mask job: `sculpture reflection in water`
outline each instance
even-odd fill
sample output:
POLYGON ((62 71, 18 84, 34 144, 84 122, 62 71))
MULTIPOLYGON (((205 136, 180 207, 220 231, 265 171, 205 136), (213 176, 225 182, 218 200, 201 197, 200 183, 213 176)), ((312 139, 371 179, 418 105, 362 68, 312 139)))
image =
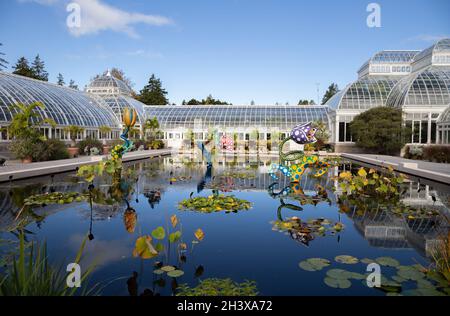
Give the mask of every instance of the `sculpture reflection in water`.
POLYGON ((273 229, 282 232, 286 232, 294 240, 305 246, 309 246, 310 242, 317 236, 325 236, 327 232, 334 234, 340 232, 343 228, 343 224, 339 221, 332 225, 331 221, 324 218, 313 219, 306 222, 297 216, 287 218, 283 218, 282 214, 282 210, 287 209, 299 212, 303 211, 303 205, 312 205, 316 206, 320 203, 324 202, 331 205, 331 200, 329 199, 327 190, 319 184, 316 184, 314 194, 306 194, 299 183, 292 183, 278 192, 274 192, 274 187, 278 184, 275 182, 268 187, 268 194, 273 198, 280 200, 280 204, 277 210, 277 220, 273 222, 273 229), (290 203, 286 203, 285 200, 293 200, 298 202, 301 206, 290 203))

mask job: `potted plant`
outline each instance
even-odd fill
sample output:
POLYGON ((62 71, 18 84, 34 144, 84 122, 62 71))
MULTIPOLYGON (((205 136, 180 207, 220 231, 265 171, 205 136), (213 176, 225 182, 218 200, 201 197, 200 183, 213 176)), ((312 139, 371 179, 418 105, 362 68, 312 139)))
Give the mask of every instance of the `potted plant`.
POLYGON ((71 158, 78 156, 79 152, 79 148, 76 146, 76 142, 78 134, 79 133, 83 132, 84 130, 83 128, 75 125, 71 125, 67 127, 66 126, 65 131, 69 133, 69 136, 71 140, 71 145, 68 149, 69 155, 71 158))

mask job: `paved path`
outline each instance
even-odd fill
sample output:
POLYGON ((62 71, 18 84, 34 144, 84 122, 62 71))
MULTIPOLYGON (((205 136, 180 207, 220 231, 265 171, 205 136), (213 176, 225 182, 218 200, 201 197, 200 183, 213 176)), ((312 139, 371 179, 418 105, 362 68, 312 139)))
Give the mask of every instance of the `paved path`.
MULTIPOLYGON (((58 173, 76 170, 80 166, 86 164, 94 164, 108 157, 107 155, 100 155, 98 156, 91 156, 68 159, 42 162, 38 162, 27 164, 8 161, 6 166, 0 167, 0 182, 15 180, 50 174, 58 173)), ((123 156, 123 162, 143 159, 160 156, 171 155, 171 149, 161 149, 159 150, 150 150, 138 151, 127 153, 123 156)))
POLYGON ((425 161, 407 159, 399 157, 383 155, 363 154, 341 154, 342 157, 379 166, 392 166, 395 170, 412 175, 450 184, 450 164, 429 162, 425 161))

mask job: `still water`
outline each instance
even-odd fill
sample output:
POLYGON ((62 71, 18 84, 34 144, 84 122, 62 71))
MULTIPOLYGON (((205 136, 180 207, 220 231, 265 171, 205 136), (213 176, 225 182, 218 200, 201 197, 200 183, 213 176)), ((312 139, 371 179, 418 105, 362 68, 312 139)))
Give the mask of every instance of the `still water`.
MULTIPOLYGON (((89 202, 40 206, 25 214, 19 214, 24 198, 34 194, 49 192, 86 191, 89 184, 70 173, 2 184, 0 188, 0 240, 17 241, 17 223, 25 220, 28 240, 45 241, 51 261, 56 265, 72 263, 85 235, 91 234, 91 240, 87 242, 81 268, 96 264, 96 268, 90 279, 91 284, 101 282, 103 295, 121 295, 140 294, 147 288, 161 295, 172 295, 177 285, 184 284, 194 288, 201 281, 211 278, 230 279, 236 282, 255 281, 259 295, 386 295, 383 291, 367 287, 364 280, 352 279, 350 287, 343 289, 330 287, 324 281, 327 269, 341 269, 366 274, 367 263, 349 264, 336 262, 334 258, 340 255, 349 255, 361 259, 365 258, 392 257, 402 265, 430 265, 430 249, 439 237, 448 233, 448 223, 450 187, 441 184, 410 178, 403 184, 401 198, 403 204, 439 212, 438 216, 413 220, 381 210, 360 212, 356 206, 343 211, 339 204, 339 190, 334 190, 335 178, 343 169, 354 170, 360 166, 350 163, 329 169, 327 174, 319 178, 306 173, 292 195, 283 197, 279 192, 290 185, 285 177, 275 181, 267 172, 272 161, 268 158, 250 161, 245 157, 224 157, 215 162, 210 170, 205 163, 189 163, 189 157, 174 156, 126 164, 123 170, 129 173, 126 201, 109 205, 95 199, 91 209, 89 202), (182 258, 171 248, 169 258, 167 252, 149 260, 133 256, 136 239, 143 235, 149 235, 159 226, 172 230, 170 218, 176 214, 182 233, 182 240, 189 248, 181 253, 182 258), (178 209, 178 203, 185 198, 213 195, 213 189, 225 194, 249 201, 252 205, 250 209, 236 212, 217 212, 205 213, 178 209), (343 230, 331 231, 305 239, 288 231, 274 228, 274 222, 288 219, 295 216, 305 223, 318 219, 343 224, 343 230), (298 263, 309 258, 327 258, 332 265, 323 270, 312 272, 300 268, 298 263), (153 273, 157 261, 175 266, 185 273, 176 279, 153 273), (134 231, 125 227, 124 214, 128 203, 137 216, 134 231), (193 244, 194 234, 200 228, 205 236, 200 242, 193 244), (129 281, 135 271, 138 276, 129 281), (323 190, 318 198, 318 187, 323 190)), ((111 188, 111 181, 105 177, 94 179, 95 190, 106 193, 111 188)), ((382 276, 395 275, 395 268, 382 265, 382 276)), ((403 289, 414 289, 418 286, 412 281, 403 283, 403 289)), ((5 253, 10 250, 3 243, 1 250, 5 253)))

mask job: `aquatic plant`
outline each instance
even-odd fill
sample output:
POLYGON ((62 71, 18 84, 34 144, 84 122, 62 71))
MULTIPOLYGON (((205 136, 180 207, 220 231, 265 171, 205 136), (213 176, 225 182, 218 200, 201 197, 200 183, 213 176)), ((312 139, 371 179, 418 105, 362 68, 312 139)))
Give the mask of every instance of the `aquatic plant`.
POLYGON ((194 287, 190 287, 186 284, 182 284, 178 287, 176 295, 179 296, 257 296, 258 292, 256 282, 246 280, 241 283, 236 282, 228 278, 224 279, 214 278, 209 278, 204 280, 200 281, 198 285, 194 287))
POLYGON ((256 174, 238 170, 228 170, 223 173, 217 176, 218 177, 227 177, 239 179, 254 179, 256 178, 256 174))
POLYGON ((232 195, 227 196, 222 194, 213 194, 207 197, 195 197, 187 199, 183 199, 178 205, 178 210, 190 210, 205 213, 209 213, 223 211, 227 213, 234 212, 234 213, 240 210, 248 210, 252 206, 250 202, 242 199, 239 199, 232 195))
POLYGON ((389 166, 383 173, 379 173, 374 169, 370 169, 368 170, 362 167, 357 172, 357 174, 353 174, 349 171, 342 171, 337 178, 339 183, 339 187, 342 191, 344 195, 350 196, 352 195, 381 196, 386 198, 399 196, 399 185, 404 182, 405 178, 402 174, 395 174, 391 166, 389 166))
POLYGON ((69 204, 75 202, 81 202, 87 200, 89 197, 89 195, 76 192, 51 192, 53 193, 48 193, 33 195, 28 197, 24 199, 23 205, 32 207, 39 206, 43 206, 51 204, 69 204))
MULTIPOLYGON (((377 263, 382 266, 387 267, 384 271, 381 277, 381 285, 373 289, 382 291, 388 295, 418 295, 435 296, 450 295, 450 282, 444 275, 435 269, 427 269, 418 264, 408 265, 401 265, 399 261, 391 257, 379 257, 374 259, 366 258, 361 259, 348 255, 340 255, 335 257, 335 261, 340 264, 352 264, 350 265, 377 263), (388 278, 386 271, 391 275, 388 278)), ((366 279, 368 275, 365 268, 363 269, 364 273, 360 273, 338 268, 331 268, 326 272, 326 276, 323 280, 326 285, 333 288, 342 289, 346 289, 352 286, 352 280, 357 280, 362 281, 364 286, 367 286, 366 279)), ((312 272, 319 271, 331 266, 331 261, 323 258, 310 258, 300 262, 299 267, 304 270, 312 272)))
MULTIPOLYGON (((31 243, 28 250, 25 244, 23 229, 19 235, 19 252, 17 258, 14 255, 12 264, 8 266, 4 274, 0 276, 0 295, 5 296, 74 296, 77 292, 79 288, 69 288, 66 283, 66 279, 68 274, 63 267, 56 268, 50 265, 47 254, 47 250, 45 242, 41 247, 37 246, 33 243, 31 243)), ((94 266, 91 266, 82 274, 80 279, 83 284, 87 283, 87 279, 93 270, 94 266)), ((90 288, 85 287, 81 291, 81 295, 90 295, 97 294, 96 290, 97 286, 90 288)), ((80 247, 74 262, 79 263, 84 249, 87 238, 85 238, 80 247)))

